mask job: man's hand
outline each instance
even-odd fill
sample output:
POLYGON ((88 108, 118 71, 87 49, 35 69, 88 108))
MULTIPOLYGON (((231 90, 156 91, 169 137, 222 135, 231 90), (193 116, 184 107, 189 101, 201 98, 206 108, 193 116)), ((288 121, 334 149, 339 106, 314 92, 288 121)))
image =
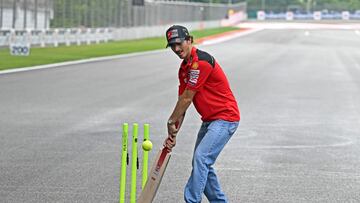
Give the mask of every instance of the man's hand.
POLYGON ((179 126, 174 123, 170 120, 169 120, 167 124, 168 132, 168 136, 165 141, 164 143, 164 147, 168 148, 169 151, 171 151, 174 146, 175 148, 176 142, 176 136, 179 130, 179 126))
POLYGON ((169 137, 171 135, 173 137, 177 135, 179 129, 177 125, 176 124, 171 122, 171 120, 169 120, 167 124, 168 132, 169 137))
POLYGON ((175 147, 176 143, 176 136, 173 136, 169 135, 165 140, 165 141, 163 145, 165 147, 170 151, 168 152, 171 152, 173 147, 175 147))

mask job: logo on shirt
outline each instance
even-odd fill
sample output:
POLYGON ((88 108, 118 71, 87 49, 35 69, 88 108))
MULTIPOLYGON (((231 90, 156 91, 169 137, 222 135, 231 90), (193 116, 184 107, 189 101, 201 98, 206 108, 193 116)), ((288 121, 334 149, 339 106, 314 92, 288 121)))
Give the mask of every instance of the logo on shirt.
POLYGON ((197 69, 199 65, 198 64, 197 62, 194 62, 192 66, 192 69, 197 69))
POLYGON ((195 86, 197 83, 199 77, 200 71, 201 70, 190 70, 189 73, 189 84, 195 86))

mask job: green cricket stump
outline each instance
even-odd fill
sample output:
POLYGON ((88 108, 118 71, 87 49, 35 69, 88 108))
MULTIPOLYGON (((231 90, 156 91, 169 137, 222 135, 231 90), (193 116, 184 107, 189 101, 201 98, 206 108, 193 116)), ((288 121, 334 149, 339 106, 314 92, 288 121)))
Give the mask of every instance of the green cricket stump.
MULTIPOLYGON (((129 130, 128 123, 123 123, 122 129, 122 150, 121 167, 120 186, 119 203, 125 203, 126 189, 127 169, 127 165, 129 164, 128 141, 129 130)), ((130 203, 136 203, 137 179, 137 170, 139 169, 138 146, 138 123, 134 123, 132 130, 132 147, 131 152, 132 150, 131 161, 131 175, 130 196, 130 203)), ((142 176, 142 183, 141 188, 143 189, 146 183, 148 176, 148 154, 149 152, 143 149, 142 176)), ((144 124, 144 136, 143 140, 146 141, 150 139, 150 124, 144 124)))

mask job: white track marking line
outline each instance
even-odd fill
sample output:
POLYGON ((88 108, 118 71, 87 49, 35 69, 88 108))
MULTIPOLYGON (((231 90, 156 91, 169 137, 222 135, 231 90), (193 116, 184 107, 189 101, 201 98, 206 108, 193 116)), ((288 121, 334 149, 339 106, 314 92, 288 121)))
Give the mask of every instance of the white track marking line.
POLYGON ((145 51, 147 52, 134 53, 118 55, 102 57, 99 57, 81 60, 71 61, 58 63, 52 64, 42 65, 29 67, 17 68, 8 70, 0 71, 0 75, 3 74, 20 72, 36 70, 52 68, 63 66, 67 66, 81 64, 93 62, 97 62, 111 60, 124 58, 131 57, 146 55, 168 51, 167 49, 160 49, 162 50, 145 51))

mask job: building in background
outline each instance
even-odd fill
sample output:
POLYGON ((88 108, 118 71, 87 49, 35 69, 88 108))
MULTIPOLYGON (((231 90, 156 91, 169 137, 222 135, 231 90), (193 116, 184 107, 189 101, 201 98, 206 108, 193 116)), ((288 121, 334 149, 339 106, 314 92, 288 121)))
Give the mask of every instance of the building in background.
POLYGON ((0 0, 0 29, 2 30, 13 29, 18 30, 33 29, 37 30, 44 29, 48 29, 50 26, 50 21, 53 16, 52 1, 50 0, 0 0))

